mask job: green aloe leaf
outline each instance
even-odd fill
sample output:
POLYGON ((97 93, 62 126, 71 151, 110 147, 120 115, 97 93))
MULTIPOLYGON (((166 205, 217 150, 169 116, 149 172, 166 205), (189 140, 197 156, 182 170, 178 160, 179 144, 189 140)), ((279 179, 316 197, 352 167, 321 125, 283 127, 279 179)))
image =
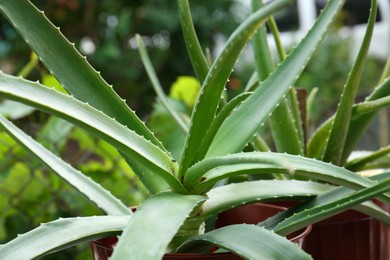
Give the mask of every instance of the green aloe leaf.
MULTIPOLYGON (((389 178, 376 184, 344 196, 324 205, 305 210, 295 214, 294 215, 279 223, 274 229, 276 233, 283 234, 288 234, 294 231, 304 227, 310 224, 314 223, 334 215, 365 201, 376 197, 390 190, 390 178, 389 178)), ((388 221, 390 224, 390 216, 388 216, 388 221)))
MULTIPOLYGON (((55 27, 30 1, 24 0, 18 1, 6 0, 0 2, 0 10, 8 19, 25 40, 36 53, 49 70, 74 97, 82 101, 87 102, 99 110, 108 115, 150 141, 161 149, 165 149, 145 125, 127 105, 102 78, 88 63, 85 57, 81 56, 75 48, 60 32, 59 28, 55 27)), ((169 188, 161 179, 149 177, 151 178, 144 178, 144 183, 151 193, 155 193, 169 188)), ((149 171, 136 160, 130 158, 124 155, 126 160, 139 175, 150 175, 149 171)))
MULTIPOLYGON (((265 227, 268 229, 273 229, 281 222, 297 213, 301 213, 307 210, 312 209, 323 206, 336 201, 352 194, 355 190, 345 187, 338 187, 332 190, 331 190, 320 195, 315 198, 307 200, 301 204, 279 213, 258 224, 265 227)), ((370 201, 366 201, 351 208, 374 217, 375 218, 390 226, 390 214, 370 201)), ((386 172, 381 174, 373 176, 369 178, 373 181, 383 181, 390 178, 390 172, 386 172)))
POLYGON ((268 5, 249 16, 235 31, 231 36, 210 69, 204 82, 196 104, 193 111, 191 121, 189 133, 186 140, 185 149, 181 161, 181 166, 179 174, 180 179, 184 175, 186 171, 194 162, 195 156, 204 157, 196 153, 199 144, 203 139, 210 125, 214 119, 224 87, 233 68, 242 50, 258 27, 266 20, 268 16, 275 12, 290 2, 292 0, 277 0, 272 2, 268 5))
POLYGON ((49 151, 3 117, 0 114, 0 124, 7 132, 10 135, 28 150, 35 155, 59 176, 75 189, 82 194, 92 203, 110 215, 118 215, 131 214, 130 210, 118 199, 100 185, 81 173, 49 151))
POLYGON ((390 152, 390 146, 386 146, 365 156, 356 158, 346 163, 346 168, 352 171, 356 171, 361 169, 364 165, 369 163, 380 158, 389 154, 390 152))
POLYGON ((202 140, 197 152, 197 157, 195 157, 195 161, 200 161, 204 155, 207 151, 212 140, 212 139, 218 131, 224 121, 228 115, 242 103, 250 94, 251 93, 246 92, 238 95, 225 104, 221 110, 220 110, 215 118, 211 124, 203 140, 202 140))
POLYGON ((344 165, 343 159, 344 145, 347 139, 352 113, 352 109, 358 89, 361 76, 363 71, 375 24, 376 18, 376 9, 377 1, 373 0, 371 3, 371 9, 368 23, 363 41, 356 60, 349 75, 341 97, 341 100, 334 118, 328 140, 324 151, 323 160, 338 165, 344 165))
POLYGON ((201 83, 203 83, 208 73, 209 67, 207 60, 203 52, 196 34, 190 11, 189 4, 188 0, 178 0, 178 3, 180 15, 182 29, 189 56, 193 67, 198 78, 201 83))
POLYGON ((258 181, 254 181, 230 184, 214 188, 206 194, 208 198, 202 206, 202 212, 201 217, 206 218, 236 206, 245 204, 267 200, 288 200, 294 197, 295 200, 313 196, 319 195, 332 189, 334 189, 334 186, 308 181, 286 180, 260 180, 258 181))
POLYGON ((259 127, 269 116, 275 108, 285 96, 304 68, 312 54, 320 42, 330 24, 340 9, 344 1, 339 1, 335 0, 329 2, 317 20, 312 29, 300 43, 291 53, 261 85, 255 90, 251 96, 246 99, 225 121, 216 136, 206 156, 211 157, 241 151, 253 136, 259 127))
POLYGON ((185 192, 177 178, 174 176, 176 165, 168 154, 164 151, 125 126, 85 103, 52 89, 43 86, 37 83, 32 82, 19 78, 0 73, 0 94, 5 97, 19 101, 37 108, 62 118, 94 134, 103 139, 134 160, 142 163, 148 170, 146 173, 153 174, 145 176, 145 172, 137 173, 141 180, 146 182, 153 181, 154 178, 161 182, 161 178, 173 188, 181 192, 185 192))
POLYGON ((386 97, 381 98, 371 101, 367 101, 360 103, 353 107, 353 114, 358 114, 362 115, 366 113, 369 113, 376 112, 380 109, 390 105, 390 96, 388 96, 386 97))
POLYGON ((376 204, 370 201, 366 201, 362 203, 352 207, 351 209, 362 213, 372 217, 390 227, 390 215, 388 211, 382 208, 376 204))
POLYGON ((202 196, 177 194, 169 192, 163 192, 152 197, 145 201, 137 210, 127 226, 124 230, 114 251, 112 259, 126 259, 130 256, 134 259, 161 259, 166 251, 169 244, 190 213, 206 198, 202 196))
MULTIPOLYGON (((276 148, 278 152, 285 152, 291 154, 303 155, 303 142, 302 125, 300 119, 299 112, 297 115, 293 114, 286 99, 283 99, 270 117, 270 121, 271 131, 276 148)), ((275 66, 272 58, 267 39, 267 34, 265 25, 262 25, 254 35, 252 41, 254 56, 256 64, 257 73, 259 76, 260 81, 264 81, 273 71, 275 66)), ((253 10, 257 10, 263 6, 262 1, 254 0, 251 2, 253 10)), ((295 90, 289 92, 289 96, 295 96, 295 90)))
POLYGON ((196 237, 192 238, 179 248, 179 252, 201 252, 209 249, 213 245, 226 249, 235 254, 247 259, 267 260, 272 259, 311 259, 311 257, 296 245, 285 238, 278 235, 273 232, 261 227, 254 225, 238 224, 220 228, 196 237))
POLYGON ((87 102, 92 106, 112 117, 122 124, 127 126, 159 147, 161 145, 158 141, 131 109, 126 104, 102 78, 99 73, 90 66, 85 57, 81 56, 72 44, 60 33, 59 28, 55 27, 30 1, 24 0, 17 1, 11 0, 0 1, 0 9, 24 39, 36 53, 49 70, 74 97, 82 101, 87 102))
POLYGON ((45 255, 77 244, 84 241, 88 241, 106 236, 112 236, 120 233, 126 226, 131 218, 130 216, 96 216, 94 217, 84 217, 60 219, 44 224, 22 235, 21 235, 7 243, 0 246, 0 259, 4 260, 27 259, 33 259, 41 257, 45 255))
MULTIPOLYGON (((268 175, 276 173, 288 174, 294 176, 301 176, 324 181, 352 188, 352 189, 368 187, 374 184, 374 182, 355 173, 347 170, 341 167, 313 159, 299 156, 268 152, 254 152, 250 153, 245 153, 228 155, 206 159, 196 164, 188 170, 184 180, 184 184, 191 193, 197 193, 201 194, 208 191, 214 184, 220 180, 228 177, 246 174, 264 174, 268 175)), ((386 201, 390 201, 388 197, 386 201)))
MULTIPOLYGON (((386 98, 386 96, 390 95, 390 78, 389 78, 377 86, 370 96, 368 96, 365 102, 359 104, 354 106, 352 110, 353 114, 351 120, 347 137, 345 144, 343 156, 343 161, 346 161, 353 149, 355 149, 356 145, 360 139, 362 137, 377 114, 378 110, 366 113, 365 111, 359 112, 360 109, 356 109, 357 106, 365 106, 364 103, 367 102, 372 102, 379 99, 386 98)), ((334 117, 334 115, 321 125, 311 137, 308 142, 307 149, 307 156, 310 157, 319 159, 322 157, 332 124, 334 117)))
MULTIPOLYGON (((350 126, 347 138, 344 149, 343 156, 343 162, 345 162, 353 150, 356 146, 360 139, 365 133, 371 123, 379 111, 379 110, 374 111, 376 112, 366 113, 361 115, 359 114, 353 117, 350 126)), ((371 95, 367 97, 366 102, 374 101, 379 99, 390 95, 390 78, 388 78, 380 84, 378 86, 371 95)))

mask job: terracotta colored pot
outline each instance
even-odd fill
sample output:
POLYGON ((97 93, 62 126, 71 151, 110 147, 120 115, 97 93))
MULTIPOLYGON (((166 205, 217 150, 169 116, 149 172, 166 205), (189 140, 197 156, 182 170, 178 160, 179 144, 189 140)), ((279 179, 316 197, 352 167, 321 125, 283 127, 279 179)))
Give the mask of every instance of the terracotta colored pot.
MULTIPOLYGON (((281 211, 285 210, 287 208, 278 205, 266 204, 258 203, 256 204, 246 205, 223 212, 219 214, 216 223, 217 228, 229 225, 246 223, 247 224, 256 224, 276 214, 281 211)), ((301 247, 302 247, 305 241, 305 237, 310 233, 312 226, 310 225, 304 229, 291 233, 287 237, 290 241, 296 243, 301 247)))
MULTIPOLYGON (((279 212, 287 208, 266 204, 255 204, 242 206, 219 214, 216 223, 217 228, 233 224, 242 224, 240 223, 255 224, 279 212)), ((116 236, 93 241, 90 242, 93 254, 95 260, 107 260, 112 253, 117 240, 116 236)), ((190 259, 233 260, 237 260, 241 258, 231 253, 217 253, 211 254, 166 254, 163 259, 167 260, 174 259, 190 259)), ((289 240, 296 243, 301 246, 304 244, 304 237, 311 231, 311 225, 305 229, 294 233, 288 236, 289 240)))
POLYGON ((313 228, 306 238, 303 249, 312 256, 315 260, 339 260, 343 259, 366 260, 390 260, 390 232, 388 227, 373 218, 361 213, 351 210, 345 212, 320 222, 313 225, 313 228))

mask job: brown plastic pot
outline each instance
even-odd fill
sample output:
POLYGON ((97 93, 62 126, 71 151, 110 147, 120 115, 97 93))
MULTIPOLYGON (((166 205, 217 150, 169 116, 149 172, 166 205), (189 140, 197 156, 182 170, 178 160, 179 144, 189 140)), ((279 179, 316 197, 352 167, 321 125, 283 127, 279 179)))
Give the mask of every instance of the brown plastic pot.
POLYGON ((315 260, 339 260, 343 259, 366 260, 390 260, 390 232, 388 227, 376 220, 362 213, 353 210, 349 210, 342 213, 317 223, 313 225, 313 228, 306 238, 303 249, 312 256, 315 260))
MULTIPOLYGON (((278 205, 257 203, 258 204, 253 204, 241 206, 237 208, 231 209, 227 211, 220 213, 216 222, 216 228, 217 228, 229 225, 246 223, 247 224, 256 224, 276 214, 281 211, 285 210, 287 208, 278 205)), ((286 236, 290 241, 295 243, 302 247, 305 241, 305 237, 310 233, 312 227, 311 225, 303 229, 292 233, 286 236)))
MULTIPOLYGON (((249 205, 241 206, 237 208, 229 210, 218 215, 218 218, 216 222, 216 228, 234 224, 240 224, 244 223, 251 224, 256 224, 277 213, 286 209, 286 208, 278 206, 258 203, 249 205)), ((95 260, 106 260, 110 257, 117 242, 117 237, 111 237, 109 238, 105 238, 98 240, 91 241, 91 247, 93 254, 95 260)), ((192 259, 219 260, 237 260, 241 258, 231 253, 211 253, 209 254, 166 254, 163 259, 166 260, 192 259)), ((311 230, 311 226, 304 229, 287 236, 290 241, 296 243, 300 246, 304 245, 305 238, 311 230)))

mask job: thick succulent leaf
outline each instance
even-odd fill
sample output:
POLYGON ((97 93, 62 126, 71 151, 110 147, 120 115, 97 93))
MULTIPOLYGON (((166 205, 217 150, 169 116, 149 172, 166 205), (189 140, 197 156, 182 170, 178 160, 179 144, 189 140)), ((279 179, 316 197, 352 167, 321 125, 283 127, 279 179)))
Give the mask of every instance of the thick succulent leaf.
POLYGON ((131 218, 130 216, 97 216, 95 217, 69 218, 56 220, 48 223, 42 224, 38 227, 22 235, 21 235, 7 243, 0 246, 0 259, 4 260, 27 259, 33 259, 41 257, 45 255, 77 244, 81 242, 113 235, 118 234, 125 228, 131 218))
POLYGON ((295 121, 291 109, 289 108, 287 100, 285 99, 280 102, 278 107, 273 111, 269 119, 270 121, 270 125, 274 142, 276 147, 276 151, 284 153, 299 155, 303 155, 303 138, 300 138, 300 132, 297 130, 295 121))
POLYGON ((223 124, 216 136, 208 152, 207 157, 211 157, 241 151, 249 141, 262 123, 268 118, 270 114, 285 96, 304 68, 312 54, 320 42, 330 24, 340 9, 344 1, 335 0, 329 2, 317 20, 312 29, 300 43, 291 53, 261 85, 255 90, 251 96, 246 99, 226 120, 223 124))
MULTIPOLYGON (((343 186, 349 187, 353 189, 371 186, 374 182, 355 173, 334 165, 313 159, 304 157, 291 155, 268 152, 253 152, 251 153, 245 153, 222 156, 206 159, 190 168, 184 180, 184 184, 191 193, 202 193, 206 192, 217 182, 222 179, 232 176, 244 174, 264 174, 268 175, 276 173, 281 173, 288 174, 292 176, 301 176, 324 181, 343 186)), ((386 201, 390 201, 387 196, 386 201)))
POLYGON ((137 40, 139 48, 141 59, 154 89, 160 100, 160 101, 174 120, 186 134, 188 130, 188 125, 184 121, 177 111, 170 105, 168 99, 165 94, 153 67, 146 49, 142 39, 140 35, 136 35, 137 40))
MULTIPOLYGON (((254 60, 256 65, 256 69, 259 80, 261 81, 265 80, 274 69, 274 64, 267 40, 267 35, 265 23, 259 27, 259 28, 252 38, 252 45, 254 56, 254 60)), ((252 0, 251 3, 252 11, 254 12, 258 10, 264 6, 263 0, 257 1, 259 0, 252 0)))
MULTIPOLYGON (((352 119, 344 149, 343 156, 343 161, 346 161, 349 156, 354 149, 356 149, 356 146, 360 139, 366 132, 366 131, 372 122, 379 111, 380 110, 375 110, 377 111, 362 114, 358 113, 352 119)), ((390 95, 390 78, 387 78, 384 82, 377 87, 370 96, 367 97, 366 102, 374 101, 379 99, 390 95)))
MULTIPOLYGON (((291 154, 303 155, 303 141, 302 126, 299 114, 293 114, 286 99, 283 99, 270 117, 270 121, 271 131, 277 152, 285 152, 291 154), (298 124, 294 123, 298 121, 300 122, 298 124)), ((272 72, 275 66, 272 58, 267 39, 267 34, 265 25, 262 25, 254 35, 252 40, 252 44, 256 66, 260 81, 264 81, 272 72)), ((251 2, 253 10, 256 10, 263 6, 262 1, 254 0, 251 2)), ((289 96, 294 95, 295 97, 295 90, 289 92, 289 96)))
MULTIPOLYGON (((353 114, 351 120, 343 155, 343 161, 347 159, 352 151, 356 148, 356 145, 360 139, 364 134, 373 120, 377 114, 378 110, 366 113, 365 112, 361 113, 359 111, 356 107, 362 105, 366 102, 371 102, 379 99, 384 98, 390 94, 390 78, 382 83, 375 89, 371 95, 367 97, 366 101, 355 106, 352 110, 353 114)), ((334 115, 325 122, 325 123, 318 127, 316 131, 308 141, 307 150, 307 156, 310 157, 319 159, 322 157, 332 124, 334 117, 334 115)))
POLYGON ((250 95, 250 93, 246 92, 238 95, 231 100, 223 106, 223 108, 219 111, 217 115, 211 124, 205 136, 201 142, 201 143, 196 154, 195 161, 200 161, 204 155, 206 153, 213 138, 218 131, 224 121, 228 115, 250 95))
POLYGON ((29 151, 35 155, 59 176, 75 189, 87 198, 91 202, 108 214, 113 215, 118 215, 131 214, 130 210, 118 199, 100 185, 81 173, 49 151, 3 117, 0 114, 0 125, 17 141, 29 151))
POLYGON ((380 98, 372 101, 368 101, 360 103, 353 107, 353 114, 358 114, 362 115, 366 113, 369 113, 378 111, 380 109, 390 105, 390 96, 388 96, 386 97, 380 98))
MULTIPOLYGON (((343 198, 353 193, 355 190, 345 187, 338 187, 330 191, 322 194, 313 199, 307 200, 299 205, 292 207, 285 211, 279 213, 258 224, 265 227, 268 229, 273 229, 281 222, 299 212, 303 212, 308 209, 319 207, 343 198)), ((374 217, 386 224, 390 225, 389 213, 380 208, 376 205, 369 201, 364 201, 366 202, 350 207, 353 209, 365 213, 374 217)), ((382 181, 390 178, 390 172, 386 172, 381 174, 370 177, 371 180, 376 181, 382 181)))
POLYGON ((267 22, 267 24, 271 33, 272 34, 274 39, 277 52, 278 55, 280 60, 284 60, 286 58, 286 54, 282 41, 281 42, 280 32, 277 25, 275 18, 272 15, 267 22))
POLYGON ((376 19, 376 9, 377 2, 376 0, 372 0, 369 19, 364 38, 356 60, 349 75, 340 100, 332 125, 328 140, 324 151, 323 160, 338 165, 344 165, 343 158, 344 145, 347 139, 352 113, 352 108, 354 104, 355 98, 358 91, 359 84, 364 67, 374 28, 376 19))
POLYGON ((380 80, 380 82, 383 82, 386 78, 390 77, 390 55, 387 59, 386 63, 383 70, 380 80))
POLYGON ((88 63, 85 58, 80 55, 75 48, 46 17, 27 0, 13 1, 15 0, 4 0, 0 2, 0 9, 16 29, 39 57, 49 70, 74 97, 90 104, 94 107, 112 117, 122 124, 127 126, 156 145, 160 146, 159 142, 136 115, 125 103, 102 78, 88 63))
MULTIPOLYGON (((183 192, 182 186, 174 175, 176 165, 168 154, 150 142, 108 116, 85 103, 57 91, 29 81, 19 78, 0 73, 0 95, 25 103, 62 118, 94 134, 103 139, 134 160, 140 162, 152 173, 164 179, 172 188, 183 192)), ((138 173, 141 181, 146 181, 143 175, 138 173)), ((148 178, 154 178, 149 175, 148 178)))
POLYGON ((192 65, 197 76, 199 81, 203 83, 208 73, 209 67, 207 60, 203 52, 196 34, 195 30, 190 11, 189 4, 188 0, 178 0, 178 5, 180 14, 181 24, 185 42, 187 47, 187 49, 192 65))
MULTIPOLYGON (((389 178, 367 188, 365 188, 347 195, 345 193, 343 197, 341 196, 337 199, 323 205, 312 208, 307 209, 303 211, 296 213, 292 216, 281 222, 274 228, 275 232, 282 234, 288 234, 294 231, 304 227, 308 225, 319 221, 334 215, 365 201, 376 197, 390 190, 390 178, 389 178)), ((387 219, 390 225, 390 214, 387 219)), ((315 198, 314 200, 319 199, 315 198)))
POLYGON ((240 205, 267 200, 280 200, 301 199, 307 197, 316 196, 335 188, 334 186, 308 181, 286 180, 261 180, 257 181, 254 181, 230 184, 214 188, 205 195, 209 198, 202 206, 202 212, 201 217, 206 218, 210 216, 240 205))
POLYGON ((325 149, 329 135, 334 117, 333 117, 327 120, 321 125, 317 128, 309 140, 306 147, 306 156, 311 158, 315 158, 319 160, 323 158, 323 153, 325 149))
POLYGON ((112 259, 127 259, 130 255, 132 259, 161 259, 166 251, 169 244, 190 213, 193 212, 200 203, 206 199, 202 196, 177 194, 169 192, 163 192, 148 199, 138 208, 127 226, 124 230, 113 253, 112 259))
POLYGON ((353 210, 360 212, 372 217, 386 225, 390 227, 390 216, 389 211, 385 209, 370 201, 366 201, 362 203, 352 207, 353 210))
POLYGON ((361 169, 364 165, 372 162, 380 158, 389 154, 390 154, 390 146, 386 146, 365 156, 356 158, 352 160, 347 162, 346 167, 348 169, 352 171, 356 171, 361 169))
POLYGON ((238 224, 220 228, 196 237, 192 238, 179 248, 179 252, 201 252, 208 249, 213 245, 226 249, 229 251, 246 259, 268 260, 271 259, 312 259, 309 255, 302 250, 295 244, 267 229, 254 225, 238 224))
POLYGON ((180 174, 181 178, 186 171, 194 162, 195 156, 205 157, 196 154, 199 144, 203 139, 210 125, 214 119, 217 109, 224 87, 233 68, 242 50, 258 27, 265 21, 267 17, 281 8, 292 0, 276 0, 249 16, 234 32, 229 39, 210 69, 204 82, 192 114, 190 129, 181 161, 180 174))

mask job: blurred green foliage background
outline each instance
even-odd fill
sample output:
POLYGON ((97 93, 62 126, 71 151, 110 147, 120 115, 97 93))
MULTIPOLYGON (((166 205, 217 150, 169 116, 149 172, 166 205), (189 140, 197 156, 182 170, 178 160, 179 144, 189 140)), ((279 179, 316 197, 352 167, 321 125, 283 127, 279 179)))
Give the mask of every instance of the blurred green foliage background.
MULTIPOLYGON (((177 87, 171 93, 173 105, 189 117, 194 103, 187 96, 180 99, 183 82, 197 86, 189 76, 194 75, 184 44, 176 1, 152 0, 32 0, 63 33, 87 57, 90 62, 141 117, 148 120, 149 125, 168 149, 178 158, 184 141, 184 136, 171 120, 163 107, 155 99, 155 95, 141 63, 136 45, 135 33, 141 34, 147 47, 154 66, 166 93, 170 93, 171 84, 177 87)), ((44 222, 69 216, 101 214, 100 212, 85 202, 83 198, 74 194, 70 188, 38 161, 27 153, 7 135, 0 132, 0 244, 44 222)), ((15 121, 17 125, 74 166, 101 183, 130 206, 140 203, 145 195, 145 191, 135 178, 131 170, 112 147, 65 122, 30 108, 2 101, 0 111, 15 121)), ((319 87, 313 119, 318 123, 333 112, 350 68, 348 40, 342 40, 333 37, 323 43, 297 84, 309 91, 315 87, 319 87)), ((202 47, 213 53, 216 47, 216 35, 229 35, 244 17, 240 1, 230 0, 207 1, 191 0, 192 15, 202 47)), ((26 76, 52 87, 61 88, 55 80, 31 53, 28 47, 2 15, 0 21, 0 69, 15 76, 30 63, 26 76)), ((230 98, 242 90, 255 67, 240 60, 240 66, 232 75, 227 87, 230 98)), ((367 65, 362 84, 362 99, 365 91, 370 89, 381 72, 383 61, 371 60, 367 65)), ((48 256, 44 259, 87 259, 91 257, 87 244, 48 256)))
MULTIPOLYGON (((57 26, 70 41, 75 43, 77 48, 87 55, 89 61, 103 76, 128 103, 134 110, 142 116, 149 112, 154 99, 154 95, 143 68, 136 48, 135 33, 142 34, 156 70, 164 87, 168 90, 169 86, 173 83, 178 75, 191 75, 192 71, 181 32, 181 28, 176 1, 152 0, 43 0, 33 0, 32 2, 39 8, 45 11, 46 16, 57 26)), ((223 34, 229 34, 238 24, 232 9, 235 4, 234 0, 206 1, 195 0, 191 2, 194 23, 203 47, 213 49, 214 43, 214 36, 217 32, 223 34)), ((8 23, 1 16, 0 33, 0 67, 3 71, 14 73, 19 71, 29 59, 29 51, 26 45, 8 23)), ((34 76, 40 79, 40 74, 34 76)), ((37 72, 42 69, 38 67, 37 72)))

